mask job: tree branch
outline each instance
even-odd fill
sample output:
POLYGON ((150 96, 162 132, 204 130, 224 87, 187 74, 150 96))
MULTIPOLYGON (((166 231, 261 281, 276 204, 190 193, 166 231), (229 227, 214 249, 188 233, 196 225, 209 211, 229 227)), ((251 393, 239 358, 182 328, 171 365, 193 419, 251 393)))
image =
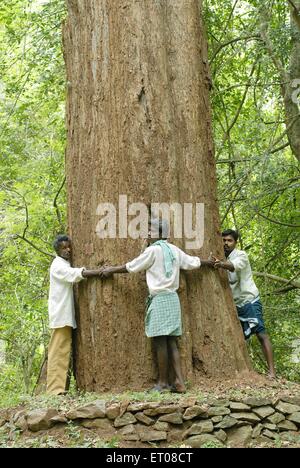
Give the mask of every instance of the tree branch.
POLYGON ((266 273, 258 272, 254 271, 253 274, 254 275, 259 277, 263 277, 283 284, 291 286, 295 289, 300 289, 300 282, 292 280, 289 280, 285 278, 279 277, 278 276, 266 273))
POLYGON ((234 196, 230 202, 221 221, 221 224, 222 226, 230 210, 234 204, 237 197, 240 192, 244 186, 244 181, 246 180, 247 176, 247 174, 242 180, 238 188, 237 188, 236 192, 234 196))
POLYGON ((54 257, 51 253, 46 252, 39 248, 34 244, 26 238, 26 234, 27 230, 29 227, 29 216, 27 203, 25 198, 22 194, 15 190, 2 184, 0 187, 5 190, 13 193, 21 197, 24 203, 25 213, 25 226, 22 235, 17 234, 13 234, 12 237, 16 239, 21 239, 26 242, 32 247, 36 250, 45 255, 49 257, 54 258, 54 257))
POLYGON ((294 12, 298 15, 300 15, 300 8, 299 8, 295 5, 293 0, 287 0, 290 5, 291 5, 294 10, 294 12))
MULTIPOLYGON (((249 158, 245 158, 243 159, 221 159, 217 161, 216 160, 216 164, 224 164, 241 163, 250 162, 256 159, 258 161, 261 159, 259 158, 255 158, 247 159, 249 158)), ((286 143, 278 147, 273 149, 274 150, 269 151, 269 154, 273 154, 284 149, 289 146, 290 146, 289 142, 286 143)))
POLYGON ((260 36, 257 34, 253 35, 247 36, 242 36, 235 38, 224 43, 219 45, 213 53, 211 58, 210 61, 210 65, 211 65, 218 53, 224 48, 234 43, 242 41, 247 41, 253 39, 260 39, 260 36))
POLYGON ((229 15, 226 22, 223 30, 219 39, 219 43, 223 37, 225 33, 226 31, 227 33, 227 29, 232 17, 233 17, 234 13, 235 10, 239 0, 235 0, 235 2, 232 7, 229 15))
POLYGON ((286 293, 290 291, 294 290, 296 289, 292 286, 288 286, 284 287, 277 289, 273 291, 272 292, 273 295, 282 294, 286 293))
POLYGON ((65 227, 62 222, 61 214, 59 208, 57 204, 57 200, 64 185, 66 180, 66 176, 65 176, 54 199, 53 205, 56 211, 58 221, 63 232, 65 229, 65 227))
POLYGON ((249 89, 251 83, 252 77, 254 73, 258 59, 257 57, 252 67, 246 87, 244 93, 237 110, 235 115, 232 121, 227 129, 222 141, 221 146, 222 148, 225 143, 229 137, 229 135, 232 129, 236 123, 238 119, 246 99, 249 89))
POLYGON ((29 221, 28 208, 26 200, 24 196, 23 195, 19 195, 22 197, 25 207, 25 225, 22 237, 24 237, 25 239, 26 232, 29 226, 29 221))
POLYGON ((253 207, 252 208, 257 214, 259 216, 275 224, 292 228, 300 228, 300 225, 296 225, 275 220, 261 213, 257 208, 253 207))
POLYGON ((270 151, 270 154, 273 154, 284 149, 289 146, 290 146, 290 143, 288 142, 284 144, 279 147, 276 148, 270 151))
POLYGON ((280 75, 282 83, 289 82, 289 77, 283 64, 276 54, 274 48, 273 44, 268 34, 267 18, 265 17, 266 13, 263 13, 264 18, 263 19, 260 26, 260 35, 263 42, 276 68, 280 75))
POLYGON ((54 258, 54 255, 50 254, 51 253, 46 252, 39 248, 25 237, 18 234, 14 234, 13 237, 13 238, 17 238, 22 240, 29 244, 32 247, 39 252, 49 257, 54 258))

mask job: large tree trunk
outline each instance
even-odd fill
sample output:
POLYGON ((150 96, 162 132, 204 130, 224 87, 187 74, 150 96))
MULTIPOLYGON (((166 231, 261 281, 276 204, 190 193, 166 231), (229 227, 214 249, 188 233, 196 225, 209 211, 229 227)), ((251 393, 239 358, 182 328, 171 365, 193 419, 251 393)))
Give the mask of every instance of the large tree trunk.
MULTIPOLYGON (((141 241, 129 239, 99 239, 96 234, 97 207, 100 202, 110 202, 118 206, 119 194, 128 194, 128 202, 205 203, 205 222, 204 245, 199 254, 206 258, 211 250, 222 256, 217 199, 209 98, 209 77, 206 46, 199 2, 195 0, 108 0, 67 0, 69 13, 64 33, 64 45, 68 84, 67 115, 68 137, 66 164, 68 187, 68 221, 74 247, 74 264, 93 267, 102 263, 122 264, 140 254, 141 241)), ((103 284, 99 279, 81 283, 77 289, 78 329, 76 343, 76 376, 79 387, 91 391, 144 388, 155 376, 151 343, 144 335, 144 305, 147 292, 144 274, 132 275, 117 275, 103 284)), ((184 334, 180 341, 183 371, 186 379, 195 384, 200 377, 235 376, 237 372, 250 369, 249 360, 225 273, 203 269, 182 276, 180 294, 183 312, 184 334)), ((184 247, 184 243, 176 242, 179 247, 184 247)))

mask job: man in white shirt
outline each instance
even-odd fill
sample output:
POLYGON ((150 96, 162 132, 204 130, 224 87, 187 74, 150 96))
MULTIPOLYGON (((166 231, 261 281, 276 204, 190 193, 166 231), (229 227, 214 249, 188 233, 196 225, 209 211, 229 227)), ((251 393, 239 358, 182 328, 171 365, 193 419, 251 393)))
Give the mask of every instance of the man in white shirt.
POLYGON ((53 246, 57 255, 53 261, 50 268, 50 285, 48 306, 49 318, 49 326, 52 331, 48 349, 47 380, 47 393, 55 395, 62 394, 66 391, 67 378, 69 366, 72 340, 72 329, 76 329, 73 289, 73 284, 78 282, 85 278, 99 276, 101 270, 87 270, 83 267, 79 268, 72 268, 70 263, 72 251, 71 240, 67 235, 60 235, 54 241, 53 246))
POLYGON ((224 250, 226 261, 223 261, 214 257, 215 263, 215 268, 222 268, 228 271, 229 283, 233 294, 233 298, 236 305, 238 314, 244 333, 245 339, 249 339, 251 335, 256 334, 261 346, 268 365, 270 378, 275 378, 275 372, 271 342, 266 332, 263 318, 262 305, 260 301, 259 292, 254 281, 249 260, 246 252, 241 250, 236 249, 238 238, 238 232, 230 229, 222 231, 224 250))
POLYGON ((158 366, 158 381, 156 386, 152 389, 161 392, 165 390, 171 390, 181 393, 186 392, 181 369, 180 358, 175 337, 182 335, 181 311, 178 293, 180 269, 186 270, 199 269, 202 265, 213 266, 213 262, 209 260, 202 260, 198 257, 193 257, 186 254, 179 248, 167 242, 168 230, 167 221, 155 219, 150 221, 150 229, 148 235, 148 248, 136 258, 122 266, 112 267, 106 267, 102 272, 101 277, 107 278, 116 273, 135 273, 146 270, 146 280, 149 291, 145 321, 145 328, 146 336, 153 338, 157 356, 158 366), (169 365, 173 367, 175 378, 174 384, 170 387, 168 380, 169 365))

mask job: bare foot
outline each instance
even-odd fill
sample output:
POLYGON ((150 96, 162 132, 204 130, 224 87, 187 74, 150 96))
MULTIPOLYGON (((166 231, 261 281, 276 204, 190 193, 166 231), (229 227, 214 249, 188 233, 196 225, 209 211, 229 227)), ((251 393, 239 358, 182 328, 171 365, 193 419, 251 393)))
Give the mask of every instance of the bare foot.
POLYGON ((163 385, 157 384, 149 390, 147 391, 151 392, 154 391, 162 393, 168 392, 170 391, 170 387, 167 385, 163 385))
POLYGON ((174 393, 184 393, 186 392, 186 388, 185 385, 179 382, 175 382, 171 387, 171 391, 174 393))

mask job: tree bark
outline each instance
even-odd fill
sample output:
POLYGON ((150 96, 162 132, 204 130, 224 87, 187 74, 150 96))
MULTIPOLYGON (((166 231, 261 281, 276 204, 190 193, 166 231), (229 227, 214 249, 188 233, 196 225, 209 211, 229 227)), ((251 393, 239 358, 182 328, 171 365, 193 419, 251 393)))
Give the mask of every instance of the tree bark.
POLYGON ((292 5, 290 3, 291 45, 291 50, 289 68, 288 70, 277 55, 274 45, 268 33, 270 12, 264 7, 261 8, 261 25, 260 29, 261 37, 270 56, 279 74, 281 82, 281 92, 284 105, 286 129, 289 144, 292 152, 300 163, 300 108, 299 104, 300 94, 300 18, 300 0, 293 0, 292 5))
MULTIPOLYGON (((122 264, 139 255, 141 242, 133 239, 99 239, 95 232, 98 219, 96 213, 98 203, 109 202, 118 207, 119 194, 128 194, 128 202, 205 203, 205 232, 203 249, 187 253, 207 257, 212 250, 221 257, 222 248, 216 191, 216 176, 211 127, 209 95, 210 80, 207 57, 207 47, 201 17, 201 6, 197 0, 118 0, 68 0, 68 17, 64 30, 64 49, 68 81, 67 114, 68 139, 66 157, 69 231, 73 239, 74 265, 94 267, 103 263, 122 264)), ((95 279, 80 284, 76 294, 78 329, 76 343, 76 376, 79 387, 91 391, 140 389, 151 384, 156 372, 150 342, 144 335, 144 305, 147 292, 144 274, 118 276, 105 282, 95 279)), ((249 370, 250 365, 225 272, 203 269, 182 275, 179 292, 183 311, 184 334, 180 340, 180 347, 184 377, 196 385, 200 377, 236 376, 236 372, 249 370)), ((185 247, 183 241, 173 241, 180 247, 185 247)))
POLYGON ((290 68, 289 72, 290 76, 290 81, 287 86, 284 98, 286 114, 286 121, 288 130, 287 133, 290 145, 293 153, 300 163, 300 85, 300 0, 294 0, 293 5, 291 8, 291 42, 292 46, 290 62, 290 68))

